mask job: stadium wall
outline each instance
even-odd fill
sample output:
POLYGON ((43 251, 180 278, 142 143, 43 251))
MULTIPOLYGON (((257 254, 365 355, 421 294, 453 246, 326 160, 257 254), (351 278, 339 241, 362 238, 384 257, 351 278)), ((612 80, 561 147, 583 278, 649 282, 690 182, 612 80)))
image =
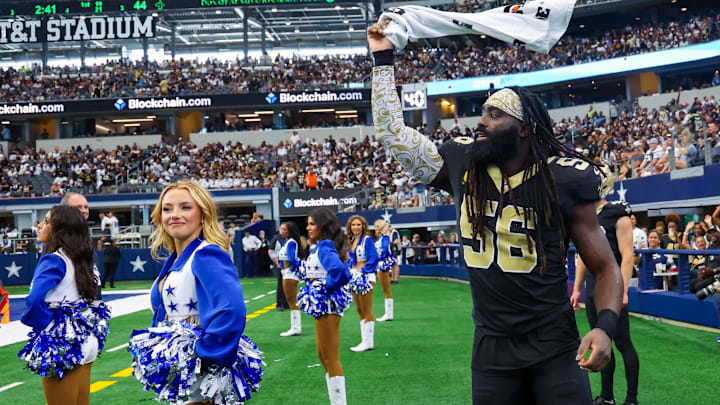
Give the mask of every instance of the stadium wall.
POLYGON ((58 139, 36 140, 36 148, 48 151, 52 150, 56 147, 62 151, 79 146, 83 148, 88 145, 93 149, 101 149, 110 150, 122 146, 137 144, 140 148, 145 148, 149 146, 159 144, 162 139, 162 135, 134 135, 130 136, 107 136, 58 139))
POLYGON ((710 87, 710 88, 691 90, 687 90, 680 92, 672 92, 640 97, 638 99, 638 105, 642 108, 647 108, 651 110, 666 105, 679 96, 680 98, 680 104, 691 103, 697 97, 701 100, 705 97, 713 96, 716 100, 720 98, 720 87, 710 87))
POLYGON ((270 130, 248 131, 224 132, 201 133, 195 132, 190 135, 190 141, 199 147, 203 147, 210 143, 216 143, 239 142, 253 146, 257 146, 264 142, 271 144, 277 144, 282 141, 289 141, 294 132, 297 132, 302 142, 308 139, 314 139, 320 143, 327 137, 332 136, 337 140, 344 138, 348 140, 355 138, 360 141, 366 136, 372 136, 375 132, 373 126, 354 126, 352 127, 343 127, 300 129, 270 130))
MULTIPOLYGON (((610 107, 610 102, 597 102, 596 103, 584 104, 583 105, 552 109, 548 111, 551 118, 555 121, 560 121, 563 119, 574 119, 576 116, 581 118, 586 116, 592 105, 597 112, 602 112, 605 117, 609 117, 610 107)), ((458 122, 463 129, 466 126, 472 128, 476 127, 480 116, 468 117, 458 118, 458 122)), ((441 119, 441 126, 445 129, 451 129, 454 125, 454 118, 441 119)))

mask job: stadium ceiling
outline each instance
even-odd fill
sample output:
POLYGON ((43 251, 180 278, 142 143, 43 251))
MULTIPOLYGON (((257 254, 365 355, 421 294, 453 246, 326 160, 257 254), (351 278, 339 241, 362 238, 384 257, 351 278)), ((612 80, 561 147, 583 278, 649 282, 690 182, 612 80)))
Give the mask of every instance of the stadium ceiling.
MULTIPOLYGON (((148 44, 157 49, 170 48, 173 28, 176 33, 175 49, 216 49, 241 48, 244 44, 243 19, 247 15, 248 29, 248 45, 251 50, 259 50, 263 41, 263 26, 265 46, 269 49, 273 47, 308 47, 312 46, 329 47, 365 46, 365 27, 375 19, 381 9, 411 4, 424 5, 434 5, 452 4, 451 0, 400 1, 396 2, 339 0, 332 3, 300 5, 296 4, 204 8, 200 9, 168 9, 153 12, 157 16, 156 37, 148 40, 148 44)), ((610 8, 627 7, 661 3, 665 0, 578 0, 576 7, 576 16, 585 16, 605 12, 610 8)), ((103 40, 85 42, 86 51, 119 49, 124 46, 130 48, 142 48, 142 40, 103 40)), ((0 44, 0 55, 41 52, 42 44, 0 44)), ((51 52, 59 52, 77 50, 81 47, 80 42, 60 42, 52 44, 51 52)), ((36 18, 36 16, 0 16, 0 19, 17 19, 36 18)), ((57 0, 59 8, 76 0, 57 0)), ((13 4, 16 0, 4 1, 3 7, 13 4)), ((119 14, 132 15, 129 10, 119 14)))

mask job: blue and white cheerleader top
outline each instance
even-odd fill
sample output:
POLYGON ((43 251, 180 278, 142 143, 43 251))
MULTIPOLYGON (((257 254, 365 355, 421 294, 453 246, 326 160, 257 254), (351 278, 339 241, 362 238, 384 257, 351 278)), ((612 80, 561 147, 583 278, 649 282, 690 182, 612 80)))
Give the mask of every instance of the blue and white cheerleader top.
POLYGON ((133 357, 134 374, 144 385, 145 390, 154 390, 160 401, 175 404, 190 402, 209 402, 217 404, 239 404, 249 399, 251 392, 257 392, 262 375, 263 354, 251 340, 243 335, 246 319, 246 313, 242 289, 236 270, 227 252, 199 238, 193 241, 178 258, 175 253, 167 259, 151 290, 151 302, 154 313, 152 328, 132 332, 129 349, 133 357))
POLYGON ((347 286, 351 276, 349 271, 341 260, 333 242, 329 240, 322 240, 314 247, 306 260, 302 263, 307 283, 302 287, 298 296, 298 304, 303 312, 310 316, 317 318, 326 314, 342 314, 352 301, 352 297, 347 286))
POLYGON ((283 278, 291 278, 299 281, 303 279, 304 277, 302 264, 297 255, 298 249, 298 242, 291 238, 290 237, 282 246, 278 253, 278 260, 282 262, 281 266, 283 278))
POLYGON ((391 251, 390 246, 391 246, 390 237, 386 235, 381 235, 375 242, 375 246, 379 257, 378 270, 385 272, 390 271, 397 262, 391 251))
MULTIPOLYGON (((56 252, 44 255, 37 264, 34 275, 30 292, 26 299, 26 309, 21 316, 21 322, 33 328, 29 335, 29 340, 25 347, 18 352, 18 357, 26 361, 28 368, 35 373, 44 377, 55 375, 62 379, 66 373, 78 366, 91 363, 96 359, 103 348, 109 329, 110 310, 101 300, 95 300, 89 303, 80 296, 76 282, 74 265, 60 247, 56 252)), ((99 283, 99 275, 94 272, 95 280, 99 283)))
POLYGON ((350 285, 353 292, 357 294, 364 295, 371 291, 376 280, 376 273, 379 261, 378 254, 374 243, 368 235, 362 235, 355 248, 349 251, 349 256, 348 265, 351 269, 352 278, 350 285), (364 260, 365 264, 359 271, 355 270, 355 266, 364 260))

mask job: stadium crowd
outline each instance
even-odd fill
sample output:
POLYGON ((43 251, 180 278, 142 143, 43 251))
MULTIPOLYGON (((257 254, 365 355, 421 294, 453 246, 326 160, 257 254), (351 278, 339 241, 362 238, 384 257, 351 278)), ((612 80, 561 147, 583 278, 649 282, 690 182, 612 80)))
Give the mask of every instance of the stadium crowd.
MULTIPOLYGON (((176 61, 152 62, 146 66, 140 61, 119 60, 100 65, 51 67, 44 74, 40 66, 0 69, 0 99, 7 102, 126 97, 149 97, 215 93, 236 94, 249 92, 309 90, 358 86, 368 86, 372 62, 367 55, 351 56, 276 57, 270 66, 261 66, 255 62, 207 60, 201 61, 180 59, 176 61)), ((720 13, 714 12, 690 15, 681 20, 639 24, 605 31, 590 32, 586 35, 567 35, 546 55, 532 53, 520 47, 509 47, 492 40, 460 49, 411 47, 398 57, 396 78, 401 83, 442 80, 532 71, 595 61, 610 58, 690 45, 720 38, 720 13)), ((483 8, 487 2, 476 1, 454 6, 468 12, 467 7, 483 8)))
MULTIPOLYGON (((7 197, 44 195, 57 196, 69 191, 79 191, 87 194, 112 192, 121 187, 120 191, 152 191, 181 179, 192 179, 210 189, 277 187, 283 190, 364 188, 375 190, 370 207, 379 208, 450 202, 449 197, 441 194, 430 194, 435 201, 424 201, 427 191, 422 183, 415 180, 385 153, 383 146, 372 137, 361 139, 303 139, 295 132, 289 140, 275 145, 264 143, 255 147, 241 143, 211 144, 201 147, 180 140, 174 146, 163 142, 143 149, 136 144, 120 146, 113 150, 93 150, 88 146, 62 151, 57 148, 50 151, 27 148, 23 150, 13 143, 8 152, 0 156, 0 195, 7 197), (46 178, 49 189, 38 189, 32 177, 46 178)), ((704 164, 705 147, 710 148, 713 161, 720 161, 720 106, 715 98, 711 97, 685 105, 672 103, 657 109, 612 109, 609 118, 591 108, 586 116, 555 123, 555 132, 569 148, 574 148, 593 160, 612 166, 620 179, 652 175, 669 171, 670 148, 675 134, 674 154, 676 169, 704 164), (700 132, 695 131, 695 116, 703 117, 707 125, 707 146, 700 132)), ((462 135, 474 137, 477 128, 461 127, 457 124, 450 128, 439 127, 431 132, 425 127, 417 128, 439 144, 453 137, 462 135)))

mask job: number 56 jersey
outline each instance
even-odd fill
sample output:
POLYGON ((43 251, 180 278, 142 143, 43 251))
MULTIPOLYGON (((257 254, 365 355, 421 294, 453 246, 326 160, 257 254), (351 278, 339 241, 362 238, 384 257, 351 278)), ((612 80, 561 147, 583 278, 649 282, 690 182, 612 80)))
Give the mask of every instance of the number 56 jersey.
POLYGON ((536 329, 553 323, 570 309, 567 291, 567 276, 565 265, 568 241, 566 231, 561 233, 561 226, 568 227, 573 209, 579 205, 595 203, 599 198, 600 172, 592 165, 580 159, 552 157, 547 162, 554 177, 557 188, 557 201, 563 218, 552 217, 549 224, 536 223, 533 204, 534 182, 538 181, 537 167, 529 168, 504 180, 499 167, 492 165, 487 166, 488 183, 487 203, 484 209, 485 230, 473 238, 472 227, 467 210, 466 179, 469 167, 469 160, 466 154, 474 141, 470 138, 457 137, 441 145, 439 151, 444 160, 444 169, 432 184, 453 194, 456 204, 457 226, 462 244, 461 250, 469 277, 474 305, 473 316, 475 324, 487 335, 504 336, 524 335, 536 329), (541 273, 542 261, 535 242, 538 232, 542 232, 545 269, 541 273))

